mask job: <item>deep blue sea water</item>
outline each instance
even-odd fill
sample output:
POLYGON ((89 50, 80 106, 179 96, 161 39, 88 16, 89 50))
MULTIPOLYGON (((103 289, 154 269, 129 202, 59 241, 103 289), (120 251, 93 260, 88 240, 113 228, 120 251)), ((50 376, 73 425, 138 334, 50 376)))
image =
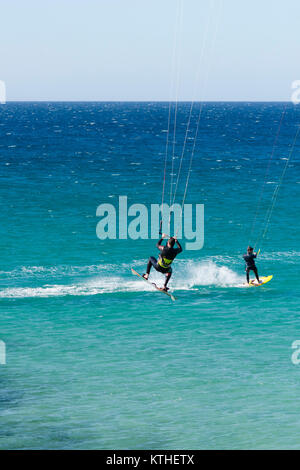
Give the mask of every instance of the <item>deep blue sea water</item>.
MULTIPOLYGON (((300 140, 292 147, 300 117, 300 110, 291 104, 277 103, 204 103, 185 202, 205 204, 205 242, 202 250, 183 252, 175 262, 170 286, 177 298, 176 303, 131 275, 130 266, 143 273, 148 256, 158 254, 152 239, 100 240, 96 235, 96 208, 104 202, 118 206, 118 196, 127 195, 129 205, 161 203, 169 103, 9 103, 0 107, 0 187, 1 209, 0 238, 0 339, 6 343, 6 365, 0 365, 0 449, 232 449, 299 448, 299 396, 300 366, 292 363, 292 342, 299 339, 299 270, 300 140), (260 275, 274 274, 274 279, 264 287, 245 289, 243 254, 249 242, 262 250, 257 263, 260 275), (272 198, 286 166, 286 170, 264 238, 262 234, 272 198)), ((174 154, 174 180, 178 171, 191 103, 179 103, 174 154)), ((177 195, 182 200, 200 104, 193 108, 177 195)), ((169 154, 166 178, 166 200, 169 196, 173 133, 171 113, 169 154)), ((153 272, 153 279, 162 282, 160 275, 153 272)))

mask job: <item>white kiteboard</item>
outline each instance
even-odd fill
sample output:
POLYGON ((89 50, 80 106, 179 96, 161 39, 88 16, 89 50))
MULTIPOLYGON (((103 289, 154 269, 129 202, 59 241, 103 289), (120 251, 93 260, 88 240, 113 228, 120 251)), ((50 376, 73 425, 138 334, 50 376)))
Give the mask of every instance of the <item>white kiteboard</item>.
POLYGON ((155 287, 155 289, 167 295, 174 301, 177 299, 172 295, 172 294, 167 291, 166 291, 159 287, 154 283, 146 279, 140 274, 137 272, 132 268, 131 269, 132 273, 135 275, 136 275, 142 279, 146 282, 154 287, 155 287))

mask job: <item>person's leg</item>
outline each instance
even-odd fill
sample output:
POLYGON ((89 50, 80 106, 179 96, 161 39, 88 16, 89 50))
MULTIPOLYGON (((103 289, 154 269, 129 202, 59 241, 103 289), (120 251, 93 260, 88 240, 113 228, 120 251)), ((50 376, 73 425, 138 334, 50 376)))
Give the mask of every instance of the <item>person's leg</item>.
POLYGON ((171 271, 167 273, 166 272, 166 276, 164 285, 164 289, 167 289, 167 285, 171 277, 172 273, 172 271, 171 271))
POLYGON ((246 271, 246 275, 247 283, 249 284, 250 277, 249 273, 250 271, 247 267, 246 271))
POLYGON ((151 256, 148 261, 146 273, 142 275, 144 276, 143 277, 147 280, 149 276, 151 268, 153 267, 151 266, 156 266, 157 262, 156 258, 155 258, 152 256, 151 256))
POLYGON ((256 278, 259 284, 260 280, 258 274, 257 268, 255 268, 257 267, 253 268, 253 270, 255 274, 256 278))

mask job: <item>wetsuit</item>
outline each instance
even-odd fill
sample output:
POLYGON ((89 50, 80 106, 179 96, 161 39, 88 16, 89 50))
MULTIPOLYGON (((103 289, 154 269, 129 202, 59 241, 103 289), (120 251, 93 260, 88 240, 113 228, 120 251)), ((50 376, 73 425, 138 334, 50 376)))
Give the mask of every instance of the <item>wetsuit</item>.
POLYGON ((245 261, 246 265, 246 272, 247 282, 249 285, 249 274, 251 270, 254 272, 257 280, 259 283, 259 278, 257 268, 254 260, 257 256, 257 254, 252 252, 247 252, 247 254, 244 254, 243 257, 245 261))
POLYGON ((163 238, 161 238, 158 242, 156 246, 160 250, 160 254, 158 260, 154 257, 152 255, 149 259, 146 272, 149 276, 152 266, 159 272, 166 274, 165 288, 170 279, 172 272, 171 264, 177 255, 182 252, 182 248, 179 242, 177 241, 178 248, 170 247, 161 245, 163 238))

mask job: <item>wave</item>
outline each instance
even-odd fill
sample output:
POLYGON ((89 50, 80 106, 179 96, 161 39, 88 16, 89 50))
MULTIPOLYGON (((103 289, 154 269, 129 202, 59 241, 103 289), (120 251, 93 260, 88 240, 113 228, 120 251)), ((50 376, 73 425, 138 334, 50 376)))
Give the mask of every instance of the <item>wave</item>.
MULTIPOLYGON (((238 286, 244 281, 244 277, 238 274, 226 266, 222 265, 220 266, 213 261, 209 260, 208 261, 198 262, 188 262, 184 270, 184 273, 180 272, 179 277, 181 277, 181 283, 187 287, 202 286, 233 287, 238 286)), ((177 278, 174 284, 177 284, 177 278)))
MULTIPOLYGON (((128 263, 116 264, 109 263, 105 264, 79 265, 34 266, 19 266, 11 270, 0 270, 0 275, 2 280, 6 279, 10 280, 15 279, 19 281, 27 280, 39 280, 52 278, 57 280, 68 276, 77 277, 105 275, 110 276, 116 273, 120 274, 124 276, 130 272, 128 263)), ((231 275, 227 273, 228 266, 235 267, 239 270, 243 263, 240 253, 233 255, 216 255, 203 258, 195 261, 189 260, 176 259, 173 281, 182 273, 190 278, 190 272, 194 276, 199 279, 200 285, 217 284, 231 284, 231 275)), ((296 263, 300 257, 300 251, 278 251, 272 252, 263 250, 260 254, 258 258, 268 261, 278 261, 278 259, 287 263, 296 263)), ((146 267, 147 259, 132 260, 132 265, 140 272, 146 267)))
POLYGON ((298 258, 300 257, 300 252, 296 251, 292 251, 284 252, 277 251, 275 252, 264 252, 260 253, 259 257, 265 260, 270 261, 278 261, 279 259, 287 263, 297 263, 299 262, 298 258))
MULTIPOLYGON (((92 279, 71 284, 47 284, 37 287, 17 287, 0 289, 0 298, 19 298, 73 296, 83 296, 122 292, 152 291, 152 286, 147 284, 142 280, 133 278, 129 270, 128 265, 115 266, 109 265, 90 268, 85 270, 90 274, 100 273, 92 279), (117 271, 119 275, 114 275, 117 271)), ((239 287, 245 279, 223 264, 220 266, 213 261, 209 260, 204 262, 182 261, 176 263, 172 280, 170 285, 172 290, 187 290, 196 289, 202 286, 229 287, 239 287)), ((151 275, 151 280, 159 285, 163 284, 164 279, 162 275, 152 270, 151 275)), ((39 268, 36 270, 31 268, 25 272, 31 275, 35 272, 38 276, 43 270, 39 268)), ((48 267, 46 271, 48 275, 54 272, 48 267)), ((139 261, 138 265, 141 266, 143 262, 139 261)), ((80 272, 84 270, 81 267, 80 272)))
MULTIPOLYGON (((81 265, 76 266, 68 265, 46 266, 21 266, 17 267, 10 271, 0 270, 0 275, 3 279, 7 278, 12 279, 34 279, 54 277, 59 278, 59 277, 68 276, 96 275, 105 272, 111 272, 116 270, 116 265, 109 264, 97 265, 81 265)), ((128 268, 128 264, 124 264, 121 268, 124 266, 128 268)))

